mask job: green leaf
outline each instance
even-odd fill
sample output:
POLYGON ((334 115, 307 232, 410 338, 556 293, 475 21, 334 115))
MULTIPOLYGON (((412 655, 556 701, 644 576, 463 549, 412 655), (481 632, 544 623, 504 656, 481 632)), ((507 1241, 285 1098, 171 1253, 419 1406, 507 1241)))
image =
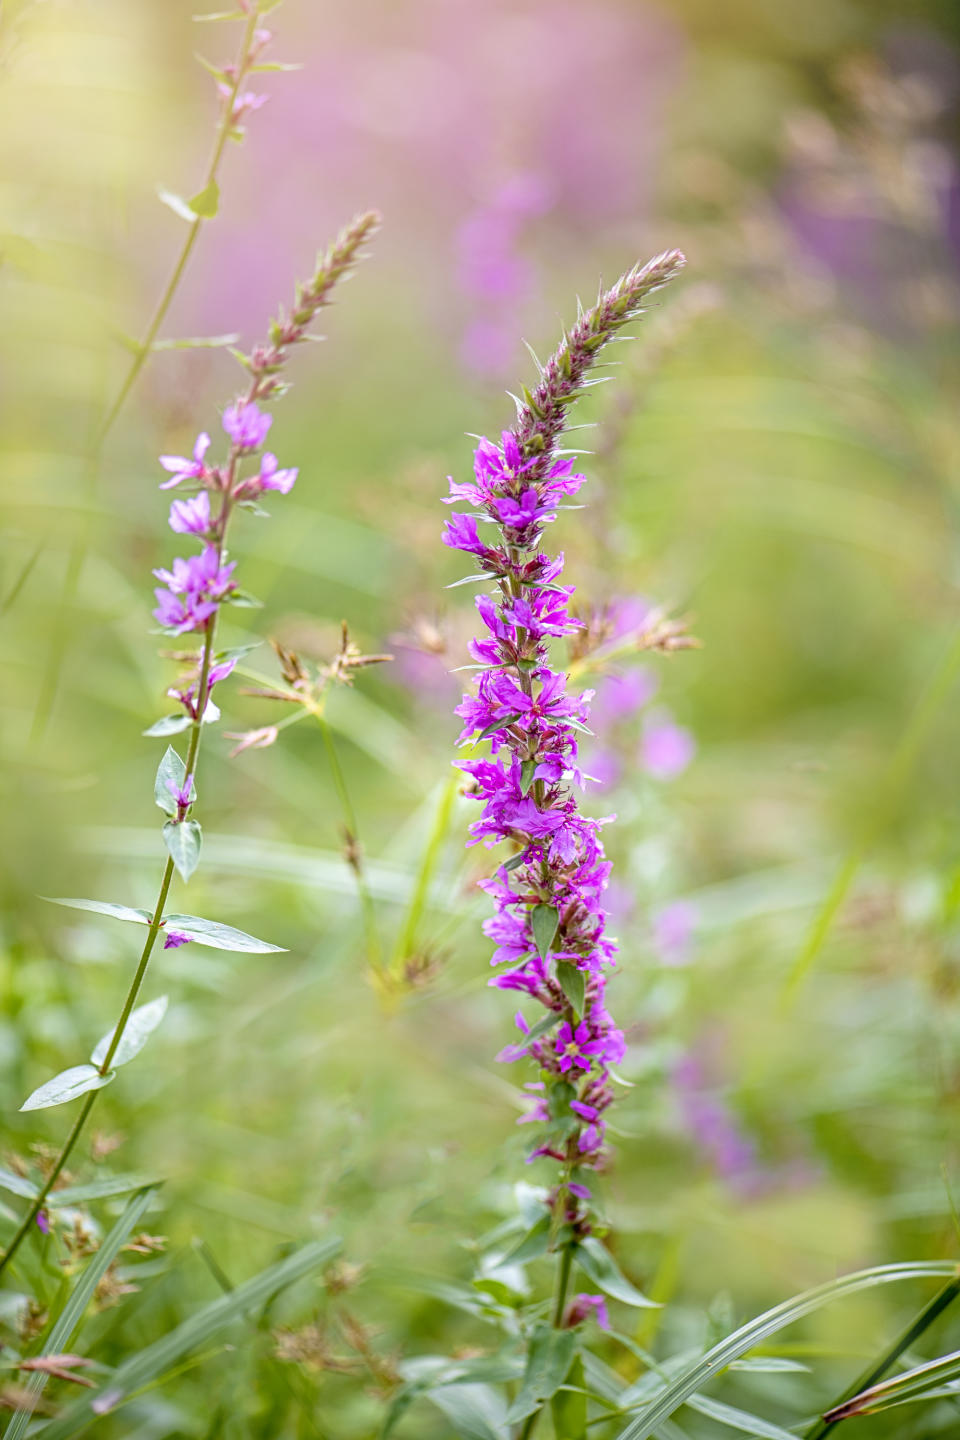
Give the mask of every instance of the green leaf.
POLYGON ((532 930, 537 950, 541 959, 546 960, 549 954, 559 926, 559 916, 555 908, 549 905, 539 904, 533 908, 531 919, 532 930))
POLYGON ((237 334, 224 334, 216 336, 169 338, 155 340, 151 347, 152 351, 163 351, 216 348, 224 348, 235 344, 241 337, 237 334))
POLYGON ((596 1237, 590 1236, 574 1246, 574 1258, 587 1277, 606 1294, 636 1308, 660 1308, 658 1304, 644 1295, 631 1284, 622 1273, 610 1253, 596 1237))
POLYGON ((20 1197, 30 1199, 35 1199, 38 1193, 38 1187, 26 1178, 4 1169, 0 1169, 0 1188, 20 1197))
POLYGON ((520 1391, 509 1410, 507 1420, 509 1424, 520 1423, 551 1398, 566 1378, 577 1349, 578 1338, 575 1330, 559 1330, 540 1322, 531 1332, 527 1354, 527 1363, 520 1391))
POLYGON ((507 1253, 499 1263, 504 1265, 525 1263, 547 1252, 550 1240, 551 1220, 550 1214, 544 1214, 533 1226, 516 1246, 507 1253))
POLYGON ((730 1428, 764 1440, 797 1440, 797 1437, 780 1426, 752 1414, 700 1394, 689 1397, 686 1403, 691 1409, 730 1428))
POLYGON ((185 881, 189 881, 199 862, 202 838, 202 831, 198 822, 191 820, 184 820, 178 823, 168 820, 163 827, 164 842, 178 872, 185 881))
MULTIPOLYGON (((150 1035, 161 1023, 166 1013, 168 1001, 166 996, 161 996, 135 1009, 130 1015, 111 1062, 114 1067, 128 1063, 142 1050, 150 1035)), ((91 1056, 91 1064, 98 1067, 102 1065, 112 1042, 115 1031, 115 1027, 98 1042, 91 1056)))
POLYGON ((243 10, 234 10, 232 11, 224 11, 195 14, 191 18, 196 23, 228 21, 248 18, 243 10))
POLYGON ((102 1076, 94 1065, 84 1064, 66 1069, 35 1090, 20 1108, 22 1112, 52 1107, 70 1101, 89 1091, 102 1088, 114 1078, 114 1071, 102 1076))
POLYGON ((211 179, 207 186, 189 199, 187 203, 194 214, 202 219, 213 219, 218 213, 220 196, 218 184, 215 179, 211 179))
POLYGON ((585 1381, 581 1356, 575 1355, 568 1376, 569 1385, 576 1388, 560 1388, 551 1399, 551 1412, 556 1440, 587 1440, 587 1397, 583 1392, 585 1381))
POLYGON ((110 1176, 106 1175, 89 1182, 65 1187, 51 1192, 46 1203, 48 1207, 69 1207, 86 1202, 119 1196, 163 1183, 159 1177, 147 1176, 135 1174, 121 1174, 110 1176))
POLYGON ((563 1018, 561 1014, 554 1013, 550 1013, 530 1029, 526 1037, 527 1040, 535 1040, 546 1034, 559 1023, 563 1018))
POLYGON ((159 199, 180 218, 191 224, 196 223, 198 217, 192 209, 188 202, 174 192, 158 185, 157 194, 159 199))
POLYGON ((164 927, 177 933, 187 935, 189 939, 210 948, 241 953, 287 953, 284 947, 280 947, 261 940, 233 927, 192 915, 170 914, 165 917, 164 927))
MULTIPOLYGON (((152 1199, 153 1187, 142 1189, 130 1201, 76 1282, 52 1328, 47 1332, 40 1354, 44 1356, 63 1355, 78 1328, 103 1276, 117 1258, 130 1235, 146 1211, 152 1199)), ((32 1403, 17 1409, 6 1431, 4 1440, 20 1440, 30 1424, 34 1407, 32 1403)), ((42 1371, 35 1371, 24 1377, 23 1389, 31 1401, 38 1397, 48 1382, 50 1376, 42 1371)))
POLYGON ((878 1412, 906 1402, 934 1398, 943 1393, 940 1387, 960 1378, 960 1351, 956 1351, 923 1364, 864 1390, 827 1412, 825 1418, 837 1423, 844 1419, 878 1412))
POLYGON ((504 862, 501 868, 505 871, 509 872, 517 868, 524 863, 526 853, 522 851, 514 855, 504 862))
POLYGON ((102 1388, 87 1393, 73 1402, 44 1428, 44 1440, 71 1440, 99 1420, 104 1412, 103 1401, 106 1396, 116 1396, 115 1405, 119 1405, 163 1374, 189 1353, 208 1341, 238 1318, 262 1305, 276 1294, 325 1265, 341 1247, 339 1237, 332 1236, 320 1241, 312 1242, 206 1305, 173 1330, 162 1335, 158 1340, 135 1352, 108 1376, 102 1388))
POLYGON ((810 1373, 811 1367, 797 1360, 784 1357, 768 1356, 757 1356, 733 1361, 728 1368, 733 1371, 740 1371, 752 1373, 810 1373))
POLYGON ((181 732, 189 728, 192 722, 184 713, 166 715, 141 732, 143 736, 153 738, 164 737, 181 732))
POLYGON ((227 598, 229 603, 239 608, 263 608, 263 602, 258 599, 250 593, 243 590, 238 589, 231 592, 227 598))
POLYGON ((520 718, 520 711, 492 723, 477 735, 464 741, 463 745, 470 745, 477 744, 497 731, 502 730, 508 727, 520 718))
POLYGON ((186 779, 186 770, 184 762, 172 746, 168 746, 156 773, 154 794, 156 805, 168 815, 173 816, 177 814, 177 803, 168 787, 168 782, 180 790, 184 786, 186 779))
POLYGON ((687 1368, 651 1403, 644 1403, 644 1413, 620 1432, 616 1440, 648 1440, 668 1418, 706 1383, 725 1369, 732 1362, 782 1329, 836 1299, 883 1284, 918 1278, 955 1277, 958 1270, 954 1261, 931 1261, 881 1266, 853 1273, 802 1293, 761 1314, 715 1345, 709 1352, 687 1368))
POLYGON ((112 903, 78 898, 42 897, 55 904, 69 908, 101 914, 133 923, 150 925, 152 917, 149 911, 112 903))
POLYGON ((447 1385, 423 1392, 425 1397, 448 1418, 459 1440, 509 1440, 509 1431, 506 1424, 506 1406, 499 1393, 488 1385, 476 1383, 447 1385))
POLYGON ((521 766, 521 785, 520 785, 522 796, 527 794, 534 780, 535 773, 539 762, 535 759, 530 759, 523 762, 521 766))
POLYGON ((556 966, 556 976, 566 997, 577 1015, 582 1016, 584 1011, 585 989, 585 981, 583 973, 574 965, 568 962, 558 962, 556 966))

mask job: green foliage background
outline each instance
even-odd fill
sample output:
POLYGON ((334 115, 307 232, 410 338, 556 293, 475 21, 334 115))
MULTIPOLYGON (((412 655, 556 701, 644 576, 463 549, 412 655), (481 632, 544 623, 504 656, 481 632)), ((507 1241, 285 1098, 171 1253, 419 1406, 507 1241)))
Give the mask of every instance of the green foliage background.
MULTIPOLYGON (((628 1332, 670 1354, 833 1274, 867 1264, 954 1255, 960 875, 957 833, 957 250, 920 202, 924 140, 950 150, 949 109, 914 128, 862 103, 849 66, 879 63, 902 28, 922 29, 957 64, 953 7, 809 1, 801 15, 763 0, 718 6, 680 0, 668 12, 686 38, 684 73, 665 113, 652 210, 636 223, 544 225, 531 242, 544 280, 525 338, 546 354, 574 300, 646 252, 677 243, 689 253, 689 275, 658 307, 585 418, 599 421, 589 511, 556 525, 570 576, 588 603, 640 592, 693 617, 703 650, 658 660, 662 698, 699 741, 691 769, 667 787, 630 765, 616 793, 590 802, 621 817, 608 833, 619 879, 634 892, 614 1001, 632 1041, 607 1198, 620 1265, 668 1308, 628 1332), (835 274, 800 242, 783 206, 784 173, 800 153, 818 196, 868 195, 889 228, 861 243, 866 286, 835 274), (715 1173, 681 1121, 672 1075, 681 1051, 708 1056, 713 1090, 755 1146, 763 1183, 745 1192, 715 1173), (650 911, 681 896, 699 907, 698 946, 688 968, 665 968, 651 940, 650 911), (815 954, 810 930, 845 862, 850 883, 815 954)), ((297 1240, 335 1228, 364 1277, 345 1298, 302 1284, 260 1326, 98 1429, 108 1435, 370 1436, 381 1421, 383 1398, 356 1377, 276 1360, 273 1329, 351 1316, 376 1329, 376 1353, 409 1355, 487 1344, 482 1325, 437 1300, 426 1281, 470 1275, 470 1246, 506 1212, 524 1160, 508 1073, 491 1060, 510 1030, 509 1009, 486 985, 488 953, 471 884, 490 859, 462 846, 470 805, 457 799, 413 947, 422 979, 388 1008, 371 987, 337 797, 319 732, 309 721, 233 761, 220 734, 208 744, 201 790, 205 863, 174 906, 233 923, 289 948, 284 956, 230 956, 192 946, 156 957, 149 990, 172 997, 164 1027, 99 1102, 98 1126, 124 1143, 104 1164, 167 1179, 152 1226, 171 1237, 166 1257, 141 1263, 140 1291, 88 1322, 83 1351, 113 1364, 218 1293, 200 1244, 235 1283, 297 1240)), ((140 332, 181 235, 152 188, 199 171, 211 121, 186 5, 10 6, 0 31, 2 486, 2 1077, 7 1150, 61 1140, 66 1112, 19 1117, 17 1106, 52 1071, 80 1060, 116 1014, 134 956, 126 928, 46 907, 37 894, 91 895, 149 907, 161 856, 151 790, 159 743, 142 739, 172 675, 149 633, 149 569, 172 554, 154 456, 210 428, 236 377, 223 349, 158 352, 91 479, 90 436, 123 368, 123 334, 140 332), (50 654, 59 657, 55 706, 41 742, 29 733, 50 654), (70 547, 87 527, 90 545, 70 612, 58 604, 70 547)), ((276 408, 275 448, 301 479, 269 521, 238 526, 234 554, 263 611, 237 611, 230 642, 274 635, 320 657, 333 653, 342 617, 363 649, 382 650, 424 620, 448 622, 458 665, 472 612, 455 558, 439 544, 444 476, 469 466, 468 432, 501 428, 511 402, 456 367, 452 262, 427 213, 387 216, 384 237, 326 325, 329 342, 296 358, 293 393, 276 408)), ((399 934, 447 782, 456 729, 448 705, 384 666, 329 702, 388 948, 399 934)), ((920 1301, 895 1287, 818 1314, 787 1337, 815 1375, 731 1381, 725 1394, 787 1423, 829 1401, 920 1301)), ((283 162, 252 119, 248 147, 227 157, 224 212, 203 233, 192 277, 164 333, 190 336, 219 252, 272 203, 231 182, 283 162)), ((269 213, 276 245, 257 256, 281 300, 313 258, 285 239, 285 214, 269 213)), ((877 1436, 950 1433, 947 1405, 857 1423, 877 1436)), ((292 0, 274 14, 278 55, 308 64, 309 6, 292 0)), ((229 730, 271 723, 275 712, 233 688, 224 705, 229 730)), ((221 328, 258 331, 243 272, 221 328)), ((415 1410, 398 1434, 459 1434, 439 1411, 415 1410)), ((292 154, 306 191, 322 181, 325 155, 292 154)), ((323 198, 333 227, 367 194, 323 198)), ((684 1434, 720 1434, 713 1421, 684 1412, 684 1434)), ((638 1363, 611 1347, 609 1361, 631 1379, 638 1363)), ((941 1351, 959 1343, 947 1318, 941 1351)))

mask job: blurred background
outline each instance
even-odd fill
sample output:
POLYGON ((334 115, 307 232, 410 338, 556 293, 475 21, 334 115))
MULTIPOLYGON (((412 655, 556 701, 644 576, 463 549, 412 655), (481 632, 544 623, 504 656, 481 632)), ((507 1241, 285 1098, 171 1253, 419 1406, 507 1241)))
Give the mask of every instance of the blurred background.
MULTIPOLYGON (((554 527, 582 608, 622 634, 652 607, 688 618, 704 648, 664 658, 626 655, 598 676, 588 808, 619 818, 606 832, 622 963, 610 998, 630 1040, 606 1199, 621 1265, 668 1307, 631 1334, 675 1350, 811 1284, 861 1265, 955 1253, 950 1193, 959 1185, 960 844, 957 833, 958 357, 960 14, 947 0, 807 0, 801 11, 766 0, 482 0, 289 0, 270 15, 271 57, 303 67, 256 77, 267 99, 224 159, 220 214, 204 227, 162 336, 256 338, 325 242, 354 211, 374 204, 386 219, 371 256, 326 319, 327 343, 298 352, 270 440, 301 478, 267 521, 243 518, 233 534, 242 583, 265 608, 231 612, 228 643, 274 638, 321 663, 335 652, 343 619, 358 645, 396 658, 331 696, 327 713, 359 831, 383 949, 406 977, 394 1005, 377 999, 328 751, 310 719, 231 760, 222 732, 209 736, 201 781, 205 863, 173 903, 287 945, 284 956, 229 956, 195 946, 158 954, 147 986, 172 998, 164 1028, 98 1104, 96 1156, 80 1155, 75 1174, 102 1164, 168 1176, 158 1226, 171 1242, 154 1278, 94 1322, 119 1354, 217 1292, 194 1238, 234 1277, 318 1226, 338 1228, 363 1276, 347 1302, 303 1295, 290 1315, 342 1347, 347 1312, 382 1358, 485 1342, 475 1323, 428 1294, 430 1277, 470 1274, 469 1244, 497 1222, 524 1167, 513 1073, 492 1060, 513 1030, 505 997, 491 990, 475 882, 493 860, 463 844, 471 803, 449 789, 459 680, 475 615, 457 558, 440 544, 446 474, 468 472, 472 434, 508 425, 516 390, 573 314, 636 259, 678 244, 690 261, 583 411, 589 508, 554 527)), ((164 348, 152 356, 97 462, 93 438, 174 264, 185 231, 155 189, 197 190, 216 128, 216 94, 193 52, 222 63, 237 46, 236 24, 194 24, 189 3, 7 3, 0 26, 0 356, 2 755, 2 1089, 6 1147, 34 1165, 65 1134, 67 1111, 19 1117, 21 1099, 54 1070, 79 1061, 116 1015, 136 953, 126 927, 46 906, 38 895, 83 895, 149 907, 162 860, 152 778, 164 742, 143 738, 175 673, 151 632, 151 569, 174 554, 155 455, 189 450, 238 385, 226 347, 164 348), (63 577, 83 557, 66 606, 63 577)), ((836 1388, 918 1301, 898 1288, 824 1313, 790 1336, 817 1374, 797 1381, 797 1414, 836 1388)), ((371 1435, 383 1410, 374 1385, 328 1371, 322 1349, 298 1379, 316 1396, 325 1436, 371 1435)), ((269 1333, 214 1362, 255 1434, 280 1367, 269 1333)), ((165 1389, 135 1433, 198 1433, 198 1379, 189 1373, 165 1389)), ((221 701, 230 732, 277 723, 278 710, 228 681, 221 701)), ((924 1409, 872 1433, 926 1436, 924 1409)), ((450 1434, 428 1410, 408 1433, 450 1434)), ((265 642, 247 665, 278 675, 265 642)))

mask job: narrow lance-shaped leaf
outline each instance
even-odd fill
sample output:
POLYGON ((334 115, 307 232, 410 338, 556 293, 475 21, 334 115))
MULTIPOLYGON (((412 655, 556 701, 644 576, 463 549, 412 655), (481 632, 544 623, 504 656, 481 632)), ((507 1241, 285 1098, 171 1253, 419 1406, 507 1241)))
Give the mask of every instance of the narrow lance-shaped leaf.
POLYGON ((178 807, 170 786, 174 787, 176 791, 182 791, 186 781, 186 770, 184 762, 172 746, 168 746, 158 768, 155 780, 154 795, 157 806, 169 816, 176 816, 178 807))
POLYGON ((557 978, 566 997, 577 1015, 582 1015, 584 1011, 585 991, 585 979, 583 973, 574 965, 568 962, 558 962, 556 969, 557 978))
POLYGON ((657 1302, 651 1300, 634 1287, 622 1273, 610 1253, 596 1237, 591 1236, 579 1242, 574 1248, 574 1257, 582 1270, 593 1283, 611 1297, 638 1308, 659 1308, 657 1302))
POLYGON ((566 1378, 577 1349, 578 1338, 575 1330, 558 1330, 546 1324, 538 1324, 531 1333, 527 1355, 527 1363, 520 1391, 510 1408, 507 1417, 508 1423, 517 1423, 525 1419, 552 1397, 566 1378))
POLYGON ((102 1088, 114 1078, 114 1071, 102 1076, 94 1064, 84 1064, 66 1069, 36 1089, 20 1107, 21 1111, 28 1111, 56 1106, 77 1098, 84 1093, 102 1088))
POLYGON ((555 908, 549 905, 539 904, 533 908, 531 919, 531 925, 537 950, 541 958, 545 960, 548 956, 559 926, 559 917, 555 908))
POLYGON ((142 732, 143 736, 153 738, 165 737, 186 730, 192 723, 189 717, 183 713, 166 715, 155 722, 142 732))
POLYGON ((582 1358, 576 1354, 567 1377, 566 1386, 558 1390, 551 1398, 551 1417, 553 1421, 555 1435, 561 1440, 587 1440, 587 1398, 584 1392, 585 1382, 582 1358))
POLYGON ((202 831, 198 822, 191 820, 184 820, 178 823, 169 820, 163 827, 164 842, 178 872, 185 881, 189 881, 199 862, 202 839, 202 831))
MULTIPOLYGON (((168 1001, 165 995, 132 1010, 111 1062, 114 1067, 127 1063, 142 1050, 152 1032, 159 1026, 167 1010, 168 1001)), ((91 1056, 91 1063, 95 1066, 102 1065, 113 1039, 115 1027, 98 1042, 91 1056)))
POLYGON ((101 914, 129 922, 149 926, 152 917, 149 911, 110 902, 104 902, 82 898, 43 897, 55 904, 69 908, 101 914))
POLYGON ((165 929, 185 936, 192 941, 211 948, 241 953, 286 953, 284 948, 259 939, 231 926, 194 916, 173 913, 165 916, 165 929))

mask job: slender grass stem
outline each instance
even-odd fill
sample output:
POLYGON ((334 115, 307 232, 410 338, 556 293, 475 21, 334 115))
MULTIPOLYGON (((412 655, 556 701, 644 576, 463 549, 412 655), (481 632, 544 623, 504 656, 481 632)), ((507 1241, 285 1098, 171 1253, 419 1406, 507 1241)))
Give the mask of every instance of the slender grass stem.
POLYGON ((359 833, 357 819, 331 730, 321 705, 310 709, 320 728, 341 807, 344 823, 348 833, 349 863, 355 877, 360 902, 368 962, 379 981, 385 979, 381 945, 374 901, 368 885, 359 846, 359 833))
POLYGON ((843 1417, 832 1420, 826 1418, 831 1412, 880 1381, 901 1355, 909 1349, 916 1341, 953 1302, 960 1294, 960 1276, 945 1285, 931 1300, 884 1353, 880 1359, 859 1376, 837 1401, 830 1411, 825 1412, 804 1435, 803 1440, 819 1440, 842 1423, 843 1417))
POLYGON ((431 883, 449 828, 453 808, 461 778, 458 773, 452 776, 442 791, 432 827, 427 842, 408 909, 393 952, 391 970, 395 979, 402 980, 404 963, 413 952, 421 919, 427 903, 431 883))
MULTIPOLYGON (((130 365, 96 435, 89 465, 88 500, 96 496, 104 445, 152 350, 160 328, 171 306, 204 222, 204 217, 197 216, 191 223, 172 272, 142 339, 137 345, 130 365)), ((67 644, 67 621, 78 586, 89 544, 90 522, 87 517, 69 554, 58 604, 58 621, 55 637, 48 651, 30 731, 31 744, 42 740, 53 711, 67 644)), ((232 127, 232 112, 248 67, 258 22, 258 6, 252 6, 245 25, 230 90, 224 98, 222 115, 202 189, 208 189, 215 184, 224 152, 232 127)), ((22 588, 39 555, 39 551, 29 559, 12 588, 4 608, 8 607, 22 588)))

